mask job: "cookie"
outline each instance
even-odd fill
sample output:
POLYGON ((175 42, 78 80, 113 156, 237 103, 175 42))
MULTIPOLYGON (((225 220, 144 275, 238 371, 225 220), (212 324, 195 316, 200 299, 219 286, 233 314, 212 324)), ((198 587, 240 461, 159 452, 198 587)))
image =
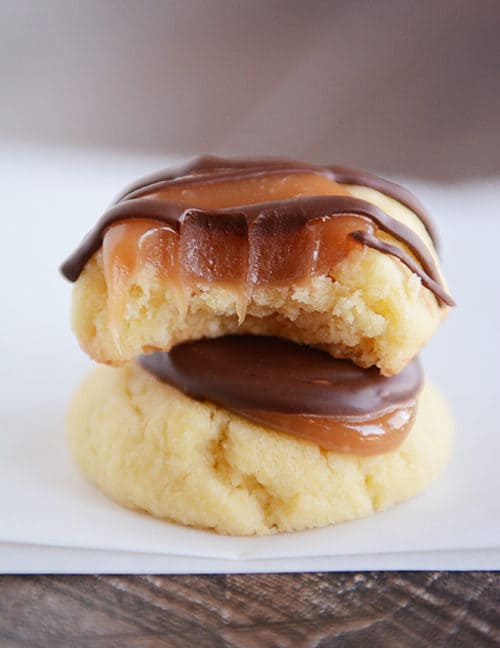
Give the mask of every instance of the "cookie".
POLYGON ((183 341, 234 334, 272 335, 321 348, 337 358, 349 358, 362 367, 378 366, 385 376, 401 372, 432 336, 454 302, 448 296, 432 239, 432 227, 419 203, 407 191, 375 176, 336 167, 316 167, 288 161, 235 161, 203 157, 182 170, 167 171, 139 183, 121 195, 62 269, 66 276, 75 282, 72 323, 82 348, 98 362, 119 366, 150 350, 167 351, 183 341))
POLYGON ((364 456, 327 451, 315 444, 254 423, 222 407, 187 396, 177 389, 160 381, 134 362, 120 368, 98 367, 85 380, 72 402, 68 417, 68 436, 73 455, 88 479, 110 497, 126 507, 146 511, 156 517, 225 534, 248 535, 307 529, 368 516, 413 496, 424 489, 443 469, 449 456, 452 440, 452 421, 448 407, 439 392, 427 382, 420 393, 415 421, 407 437, 397 449, 386 453, 364 456))

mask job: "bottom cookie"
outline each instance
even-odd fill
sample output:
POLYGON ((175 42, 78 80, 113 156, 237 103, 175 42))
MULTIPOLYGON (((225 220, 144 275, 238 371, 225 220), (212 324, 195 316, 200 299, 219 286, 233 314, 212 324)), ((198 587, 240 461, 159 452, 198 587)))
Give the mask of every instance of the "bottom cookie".
POLYGON ((413 496, 424 489, 444 467, 450 454, 453 432, 453 423, 446 401, 432 385, 426 383, 419 397, 416 421, 408 437, 396 451, 379 455, 361 457, 328 452, 315 445, 254 424, 220 407, 189 398, 176 389, 159 381, 136 364, 119 368, 98 367, 84 381, 74 398, 68 416, 68 436, 72 453, 88 479, 114 500, 130 508, 143 510, 159 518, 231 535, 258 535, 324 526, 367 516, 413 496))

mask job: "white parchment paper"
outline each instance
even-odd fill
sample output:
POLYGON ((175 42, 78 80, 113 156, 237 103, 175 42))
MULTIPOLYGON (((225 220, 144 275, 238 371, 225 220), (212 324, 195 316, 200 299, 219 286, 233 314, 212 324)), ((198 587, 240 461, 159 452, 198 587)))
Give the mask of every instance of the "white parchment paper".
POLYGON ((500 179, 455 186, 439 186, 405 181, 416 191, 434 215, 441 235, 445 272, 458 306, 424 353, 425 369, 451 401, 457 427, 455 449, 447 472, 420 497, 370 518, 325 529, 260 538, 232 538, 172 525, 120 508, 85 482, 70 459, 64 440, 64 417, 69 397, 91 364, 78 347, 69 327, 70 286, 57 272, 58 265, 77 244, 120 188, 133 178, 170 163, 171 159, 9 147, 0 147, 0 177, 4 180, 1 215, 3 284, 0 347, 0 571, 25 571, 30 564, 34 571, 96 571, 108 560, 119 571, 142 571, 148 563, 166 571, 260 571, 314 569, 369 569, 434 568, 465 564, 467 568, 499 568, 500 530, 500 437, 499 390, 500 273, 497 268, 500 252, 500 179), (233 561, 240 561, 233 569, 226 566, 233 561))

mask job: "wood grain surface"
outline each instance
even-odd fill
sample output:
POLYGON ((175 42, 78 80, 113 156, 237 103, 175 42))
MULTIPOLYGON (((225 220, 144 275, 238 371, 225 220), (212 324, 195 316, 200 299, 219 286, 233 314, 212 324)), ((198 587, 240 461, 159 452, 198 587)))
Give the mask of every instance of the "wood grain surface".
POLYGON ((90 648, 180 646, 262 647, 267 646, 283 648, 339 646, 400 647, 471 647, 500 645, 500 574, 483 572, 457 573, 436 572, 363 573, 170 576, 5 576, 0 579, 0 644, 2 648, 67 648, 90 648))

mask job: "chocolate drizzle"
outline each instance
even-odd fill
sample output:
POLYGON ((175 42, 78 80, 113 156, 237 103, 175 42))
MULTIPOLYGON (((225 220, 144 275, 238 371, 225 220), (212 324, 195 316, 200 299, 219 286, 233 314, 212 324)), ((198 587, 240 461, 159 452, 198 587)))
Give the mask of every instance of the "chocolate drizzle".
POLYGON ((373 417, 414 400, 423 384, 423 374, 419 360, 415 359, 396 376, 383 377, 376 367, 363 369, 346 360, 334 359, 327 353, 278 338, 246 335, 217 338, 185 343, 175 347, 169 352, 156 352, 138 357, 140 365, 160 380, 170 384, 190 396, 200 400, 208 400, 234 411, 263 410, 282 413, 347 418, 373 417))
POLYGON ((326 175, 336 182, 368 186, 396 199, 410 208, 422 221, 432 236, 430 221, 422 207, 412 195, 401 187, 370 174, 342 167, 317 167, 291 161, 274 160, 254 161, 227 160, 213 157, 201 157, 181 168, 161 171, 130 186, 116 200, 61 268, 62 274, 71 281, 76 281, 87 262, 101 245, 107 228, 115 222, 130 219, 150 219, 164 224, 181 234, 185 222, 212 223, 218 228, 233 231, 237 222, 239 230, 265 226, 280 221, 280 226, 292 230, 302 228, 310 222, 348 215, 357 215, 374 223, 382 230, 405 244, 419 261, 420 266, 404 250, 385 243, 366 232, 352 232, 351 237, 359 243, 396 257, 421 278, 423 284, 434 293, 440 304, 455 305, 442 285, 438 270, 432 256, 423 242, 412 230, 369 202, 350 196, 329 195, 305 197, 226 208, 214 211, 191 208, 179 202, 150 197, 163 189, 176 185, 196 186, 202 184, 276 174, 316 173, 326 175))
POLYGON ((419 266, 399 248, 381 240, 369 232, 357 231, 350 234, 353 239, 367 246, 386 254, 394 256, 400 259, 412 272, 420 277, 423 285, 433 292, 439 300, 452 307, 456 304, 443 289, 441 285, 433 278, 433 270, 432 266, 428 266, 425 259, 420 258, 422 264, 427 272, 421 272, 419 266))
POLYGON ((184 185, 219 182, 223 180, 239 180, 250 177, 288 173, 315 173, 327 176, 338 184, 348 184, 368 187, 396 200, 407 207, 416 214, 425 227, 436 248, 438 237, 430 217, 422 204, 410 191, 395 183, 365 171, 337 165, 329 166, 316 166, 290 160, 265 159, 259 160, 246 160, 226 159, 213 156, 200 156, 177 168, 168 168, 148 175, 131 184, 115 199, 115 204, 125 199, 142 197, 173 185, 184 185))
POLYGON ((439 243, 437 233, 430 216, 422 204, 410 191, 399 185, 373 174, 357 169, 340 166, 330 166, 329 169, 333 174, 333 178, 340 184, 363 186, 373 189, 399 202, 410 209, 419 219, 426 229, 436 249, 439 243))

